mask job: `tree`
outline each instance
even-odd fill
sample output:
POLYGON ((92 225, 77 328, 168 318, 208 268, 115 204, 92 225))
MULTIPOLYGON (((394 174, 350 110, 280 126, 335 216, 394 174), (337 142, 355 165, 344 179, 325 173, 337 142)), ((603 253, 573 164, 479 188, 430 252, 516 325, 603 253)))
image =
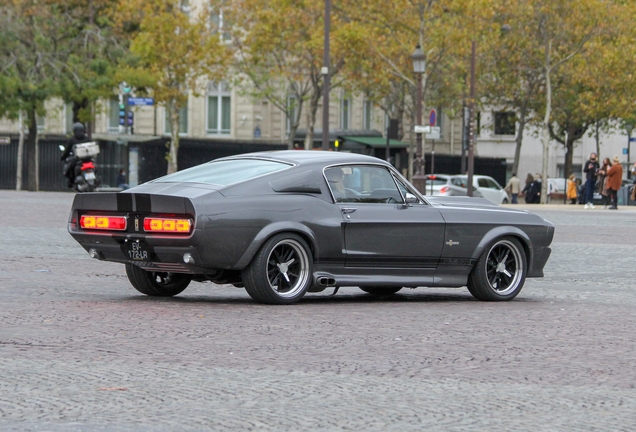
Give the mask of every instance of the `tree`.
MULTIPOLYGON (((266 98, 285 114, 291 125, 287 143, 291 148, 300 121, 304 103, 308 103, 307 122, 309 126, 304 148, 313 148, 313 134, 317 111, 322 94, 324 80, 321 71, 323 59, 324 17, 324 0, 307 0, 296 2, 285 0, 233 0, 227 8, 229 19, 238 30, 233 40, 236 53, 234 66, 241 74, 237 79, 246 78, 251 85, 247 90, 253 97, 266 98), (297 102, 293 105, 286 103, 290 97, 297 102)), ((354 22, 341 20, 339 14, 333 13, 331 19, 331 67, 329 71, 332 89, 340 87, 343 81, 337 78, 345 64, 356 57, 357 49, 363 42, 365 32, 354 22)))
POLYGON ((65 62, 68 55, 68 43, 75 35, 67 29, 73 25, 68 16, 61 13, 58 5, 32 0, 7 0, 0 8, 0 88, 0 114, 16 119, 25 112, 29 131, 24 146, 24 152, 26 159, 26 189, 33 191, 38 190, 38 149, 37 116, 45 114, 44 103, 48 98, 57 94, 58 88, 55 78, 58 73, 63 73, 65 62))
POLYGON ((218 28, 210 19, 209 9, 197 10, 175 0, 138 0, 130 1, 122 0, 114 17, 121 32, 128 32, 132 37, 130 51, 135 57, 125 70, 125 75, 129 76, 128 83, 134 85, 149 85, 152 89, 156 102, 166 105, 171 132, 171 140, 167 157, 169 174, 178 170, 178 162, 180 112, 187 104, 189 93, 197 97, 203 80, 219 80, 223 77, 224 67, 228 58, 228 52, 218 32, 218 28))

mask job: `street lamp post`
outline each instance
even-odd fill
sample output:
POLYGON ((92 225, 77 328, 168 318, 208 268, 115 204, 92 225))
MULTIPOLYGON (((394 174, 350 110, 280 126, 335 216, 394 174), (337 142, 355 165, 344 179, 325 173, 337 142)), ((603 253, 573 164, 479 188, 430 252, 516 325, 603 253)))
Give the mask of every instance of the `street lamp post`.
MULTIPOLYGON (((418 44, 412 55, 414 73, 416 74, 417 80, 416 114, 416 119, 418 127, 422 125, 422 77, 426 70, 426 57, 419 44, 418 44)), ((413 178, 413 184, 421 193, 425 194, 425 185, 426 187, 424 172, 424 156, 422 146, 422 134, 418 132, 416 135, 416 148, 415 171, 413 178)))
POLYGON ((474 151, 476 135, 474 121, 475 123, 475 74, 476 52, 476 45, 475 41, 472 41, 471 50, 470 81, 469 119, 468 153, 467 170, 467 195, 472 198, 473 194, 473 185, 474 163, 474 151))
POLYGON ((323 114, 322 137, 322 150, 329 150, 330 146, 329 137, 329 102, 330 80, 330 16, 331 0, 325 0, 324 36, 324 42, 323 65, 321 72, 323 76, 323 114))
POLYGON ((625 127, 627 134, 627 168, 627 178, 631 180, 630 153, 630 149, 631 135, 634 128, 634 126, 630 123, 626 123, 625 127))

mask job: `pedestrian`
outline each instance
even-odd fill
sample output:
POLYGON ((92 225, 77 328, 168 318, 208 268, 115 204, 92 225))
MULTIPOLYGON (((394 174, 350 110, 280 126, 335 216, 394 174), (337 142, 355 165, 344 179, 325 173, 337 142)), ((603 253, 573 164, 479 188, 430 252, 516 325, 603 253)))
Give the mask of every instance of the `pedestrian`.
POLYGON ((584 167, 584 171, 586 175, 585 192, 585 208, 588 209, 589 208, 594 209, 593 198, 597 177, 597 173, 599 169, 599 165, 597 159, 597 153, 592 152, 589 158, 586 162, 584 167))
POLYGON ((547 193, 546 200, 546 204, 549 204, 551 200, 552 196, 552 195, 555 191, 555 187, 554 183, 550 181, 549 177, 548 176, 547 193))
POLYGON ((532 182, 523 189, 526 194, 526 203, 531 204, 536 204, 540 203, 541 185, 542 187, 541 174, 536 173, 532 182))
POLYGON ((569 199, 571 204, 576 204, 577 202, 577 191, 576 178, 574 174, 571 174, 567 181, 567 199, 569 199))
POLYGON ((505 188, 511 195, 511 204, 518 204, 518 195, 520 191, 520 184, 521 184, 520 180, 516 177, 516 173, 512 173, 512 177, 509 180, 505 188))
POLYGON ((613 161, 613 165, 609 169, 607 174, 608 180, 608 188, 610 199, 610 205, 609 209, 617 209, 617 193, 622 185, 623 169, 618 156, 614 156, 613 161))
POLYGON ((598 171, 598 176, 597 185, 601 195, 602 199, 603 208, 606 209, 609 207, 610 200, 607 182, 607 174, 612 164, 609 158, 604 158, 601 166, 598 171))
POLYGON ((122 189, 123 190, 129 189, 131 187, 127 184, 125 170, 121 169, 116 179, 117 187, 122 189))
POLYGON ((532 199, 528 196, 528 192, 531 186, 531 185, 534 181, 534 176, 530 173, 529 172, 526 178, 524 187, 522 191, 523 195, 524 193, 526 203, 530 203, 532 202, 528 201, 532 199))

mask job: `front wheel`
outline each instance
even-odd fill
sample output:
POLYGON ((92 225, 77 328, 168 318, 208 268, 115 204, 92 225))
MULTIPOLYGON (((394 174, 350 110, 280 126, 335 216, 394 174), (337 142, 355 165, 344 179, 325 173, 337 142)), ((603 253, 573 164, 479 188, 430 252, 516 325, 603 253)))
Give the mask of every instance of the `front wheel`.
POLYGON ((175 296, 185 290, 191 281, 191 276, 187 274, 162 272, 156 272, 146 271, 135 265, 131 264, 125 264, 127 276, 130 282, 137 291, 150 296, 167 297, 175 296))
POLYGON ((527 262, 525 252, 519 241, 512 237, 502 237, 491 244, 483 253, 470 273, 468 281, 468 290, 476 299, 484 301, 505 301, 510 300, 517 296, 525 283, 527 262))
POLYGON ((302 298, 312 283, 312 271, 313 261, 307 243, 297 235, 289 233, 281 233, 272 237, 264 243, 242 274, 243 282, 248 293, 254 300, 264 303, 281 305, 295 303, 302 298))

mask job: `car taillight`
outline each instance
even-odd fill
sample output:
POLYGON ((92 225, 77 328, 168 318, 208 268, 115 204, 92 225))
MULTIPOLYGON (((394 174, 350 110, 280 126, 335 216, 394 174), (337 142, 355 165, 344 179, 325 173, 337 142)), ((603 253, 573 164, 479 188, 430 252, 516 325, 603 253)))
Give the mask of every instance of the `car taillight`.
POLYGON ((440 188, 440 193, 445 193, 449 192, 450 188, 449 186, 444 186, 440 188))
POLYGON ((84 229, 111 230, 115 230, 122 231, 126 230, 127 224, 126 218, 122 216, 112 216, 90 215, 82 215, 80 219, 80 227, 84 229))
POLYGON ((172 233, 189 233, 193 222, 189 219, 167 218, 152 218, 148 217, 144 219, 144 230, 147 232, 172 233))

